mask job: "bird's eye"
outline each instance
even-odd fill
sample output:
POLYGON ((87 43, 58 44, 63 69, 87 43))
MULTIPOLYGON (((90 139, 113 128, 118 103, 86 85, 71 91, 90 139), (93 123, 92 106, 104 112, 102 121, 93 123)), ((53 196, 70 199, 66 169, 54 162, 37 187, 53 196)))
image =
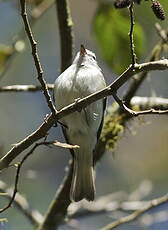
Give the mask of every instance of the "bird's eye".
POLYGON ((94 56, 91 57, 95 60, 96 60, 96 57, 94 56))

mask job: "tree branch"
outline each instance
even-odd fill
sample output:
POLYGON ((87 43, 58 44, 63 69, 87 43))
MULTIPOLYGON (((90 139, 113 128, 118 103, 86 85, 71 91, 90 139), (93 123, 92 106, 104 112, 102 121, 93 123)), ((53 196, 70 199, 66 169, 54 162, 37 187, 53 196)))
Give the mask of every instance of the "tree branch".
MULTIPOLYGON (((148 72, 146 71, 145 73, 145 71, 141 73, 137 76, 135 75, 126 93, 123 98, 124 103, 128 106, 132 97, 134 96, 142 83, 147 77, 148 76, 148 72)), ((156 44, 152 50, 149 60, 150 62, 152 61, 156 61, 160 59, 161 54, 164 49, 164 45, 168 42, 168 37, 165 30, 162 29, 158 23, 156 25, 157 31, 159 34, 161 38, 161 41, 160 41, 156 44)))
POLYGON ((68 171, 67 171, 63 181, 56 193, 47 211, 43 222, 37 229, 38 230, 50 230, 57 229, 58 226, 63 223, 65 217, 67 213, 67 209, 71 202, 70 199, 69 195, 70 193, 70 188, 72 179, 73 165, 72 161, 69 162, 69 167, 68 171))
MULTIPOLYGON (((2 93, 9 92, 35 92, 40 91, 42 90, 42 86, 40 85, 13 85, 9 86, 4 86, 0 87, 0 92, 4 92, 2 93)), ((54 88, 54 84, 47 84, 47 88, 50 90, 54 88)))
POLYGON ((121 99, 114 93, 113 96, 116 101, 120 106, 122 110, 129 114, 131 116, 136 116, 148 114, 166 114, 168 113, 168 109, 164 110, 157 110, 153 108, 151 108, 147 110, 139 111, 135 111, 127 107, 121 99))
POLYGON ((39 57, 37 50, 37 43, 34 38, 34 36, 31 30, 31 29, 27 15, 26 8, 26 4, 25 0, 20 0, 21 11, 21 15, 23 19, 24 24, 28 39, 29 39, 32 51, 32 55, 33 57, 35 66, 37 71, 38 77, 38 79, 42 87, 43 93, 46 99, 46 101, 53 115, 55 115, 57 111, 56 111, 51 99, 51 97, 48 90, 45 79, 43 77, 43 70, 40 62, 39 57))
POLYGON ((24 156, 22 160, 14 165, 17 169, 16 173, 15 182, 13 193, 11 196, 11 198, 9 202, 4 208, 0 209, 0 213, 4 212, 5 211, 9 208, 10 208, 12 204, 14 201, 16 194, 18 190, 18 185, 19 179, 21 168, 23 164, 27 159, 30 155, 32 155, 36 148, 42 145, 51 146, 51 145, 64 148, 68 149, 72 149, 79 148, 79 146, 77 145, 71 145, 66 143, 62 143, 58 141, 54 140, 56 141, 51 141, 47 142, 47 141, 40 142, 35 144, 29 152, 24 156))
POLYGON ((100 229, 101 230, 111 230, 117 228, 117 227, 135 220, 141 216, 143 214, 150 210, 163 204, 168 202, 168 194, 165 195, 156 199, 151 200, 145 207, 143 207, 140 209, 127 216, 121 218, 115 221, 100 229))
POLYGON ((134 11, 133 13, 134 2, 132 1, 129 7, 130 17, 130 33, 129 31, 130 45, 131 54, 132 62, 132 66, 134 66, 136 62, 136 57, 134 45, 133 35, 134 25, 135 24, 134 19, 134 11))
POLYGON ((77 102, 75 102, 65 107, 56 113, 55 118, 53 115, 49 115, 37 130, 35 131, 27 137, 20 142, 15 145, 5 156, 0 159, 0 170, 1 170, 7 167, 13 159, 14 159, 22 152, 38 140, 46 136, 46 135, 48 131, 53 125, 56 121, 65 116, 76 111, 78 111, 90 104, 100 99, 108 96, 113 94, 127 81, 135 74, 144 71, 159 70, 163 70, 168 69, 168 62, 167 58, 162 60, 140 64, 135 64, 134 68, 131 67, 131 66, 112 83, 108 86, 101 90, 93 94, 81 99, 77 102))
POLYGON ((6 210, 11 207, 12 204, 15 198, 16 194, 18 190, 18 185, 20 173, 21 168, 23 164, 29 156, 33 153, 36 148, 37 146, 38 148, 38 144, 35 144, 33 148, 26 154, 20 162, 14 165, 17 169, 16 173, 15 182, 13 193, 12 192, 11 199, 10 198, 9 202, 4 208, 0 209, 0 213, 4 212, 6 210))

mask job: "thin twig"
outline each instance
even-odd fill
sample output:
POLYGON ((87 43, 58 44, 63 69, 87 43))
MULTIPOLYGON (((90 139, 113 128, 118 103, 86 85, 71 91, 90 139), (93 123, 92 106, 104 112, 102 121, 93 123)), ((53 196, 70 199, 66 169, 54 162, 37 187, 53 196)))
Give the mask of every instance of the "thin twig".
POLYGON ((123 104, 123 105, 125 109, 125 111, 126 111, 131 115, 136 116, 150 114, 148 115, 155 114, 159 115, 164 114, 168 114, 168 109, 166 110, 157 110, 152 108, 147 110, 139 111, 135 111, 129 108, 123 104))
MULTIPOLYGON (((129 104, 133 96, 135 96, 136 93, 139 88, 144 80, 148 77, 148 72, 146 71, 144 71, 137 76, 135 75, 126 93, 123 98, 125 105, 129 106, 129 104)), ((166 40, 166 37, 165 39, 166 33, 166 31, 161 28, 160 25, 156 24, 157 29, 160 36, 162 40, 163 41, 159 41, 153 48, 149 58, 149 62, 155 61, 159 60, 165 44, 168 42, 168 35, 166 40)))
POLYGON ((162 114, 166 114, 168 113, 168 109, 164 110, 157 110, 153 108, 151 108, 147 110, 139 111, 135 111, 127 107, 124 103, 117 95, 118 94, 113 94, 113 96, 117 103, 120 105, 121 109, 127 113, 132 116, 136 116, 148 114, 156 114, 160 115, 162 114))
POLYGON ((46 136, 46 134, 56 121, 69 114, 79 110, 100 99, 108 96, 113 94, 126 82, 135 74, 141 72, 145 71, 158 70, 163 70, 168 69, 168 59, 164 59, 162 60, 140 64, 135 64, 134 68, 131 67, 131 66, 112 83, 110 85, 99 91, 86 97, 79 100, 65 107, 59 111, 57 112, 56 116, 50 115, 46 118, 44 123, 42 123, 40 127, 35 131, 20 142, 15 145, 5 156, 0 159, 0 170, 1 170, 7 167, 13 159, 14 159, 22 152, 34 143, 40 139, 46 136))
POLYGON ((134 28, 134 24, 135 24, 134 20, 134 16, 133 11, 134 3, 132 0, 131 3, 129 7, 130 17, 130 30, 129 34, 130 42, 130 47, 132 62, 132 64, 133 68, 136 62, 136 58, 135 49, 133 36, 134 28))
MULTIPOLYGON (((8 92, 35 92, 40 91, 42 90, 42 86, 40 85, 12 85, 8 86, 4 86, 0 87, 0 93, 3 92, 3 93, 8 92)), ((47 84, 48 89, 51 90, 54 88, 54 84, 47 84)))
POLYGON ((47 146, 52 145, 64 148, 70 149, 79 148, 79 146, 75 145, 71 145, 66 143, 62 143, 58 141, 52 141, 48 142, 44 141, 45 142, 40 142, 35 144, 29 152, 24 156, 22 160, 14 165, 17 169, 15 179, 15 181, 13 193, 9 202, 4 208, 0 209, 0 213, 1 213, 5 211, 9 208, 10 208, 12 204, 14 201, 16 194, 18 190, 18 185, 20 173, 21 168, 23 164, 27 159, 30 155, 32 155, 36 148, 42 145, 46 145, 47 146))
POLYGON ((43 77, 43 71, 39 58, 37 50, 37 43, 35 40, 32 32, 31 29, 27 15, 26 8, 26 4, 25 0, 20 0, 21 10, 21 16, 22 16, 25 28, 25 30, 29 39, 32 50, 32 54, 34 61, 38 76, 38 79, 42 87, 43 93, 46 99, 48 106, 50 109, 53 115, 54 115, 58 112, 55 109, 54 105, 53 105, 51 97, 49 93, 47 85, 45 80, 43 77))
POLYGON ((10 208, 15 198, 16 194, 18 190, 18 185, 20 173, 21 168, 23 164, 29 156, 33 153, 35 149, 38 145, 39 144, 35 144, 33 148, 30 150, 31 151, 27 153, 19 163, 15 164, 15 166, 17 169, 15 179, 15 181, 13 193, 9 202, 4 208, 0 209, 0 213, 4 212, 5 211, 9 208, 10 208))
POLYGON ((138 210, 127 216, 121 218, 115 221, 100 229, 101 230, 111 230, 117 228, 117 227, 130 222, 135 220, 141 216, 143 214, 150 210, 163 204, 168 202, 168 194, 165 195, 156 199, 151 200, 149 204, 142 208, 138 210))

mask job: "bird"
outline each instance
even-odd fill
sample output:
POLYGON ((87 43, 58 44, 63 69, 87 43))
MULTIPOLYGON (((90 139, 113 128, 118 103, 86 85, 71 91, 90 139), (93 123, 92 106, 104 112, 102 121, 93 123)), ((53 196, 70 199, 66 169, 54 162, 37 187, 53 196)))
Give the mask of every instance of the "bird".
MULTIPOLYGON (((93 160, 95 147, 99 138, 102 129, 106 104, 106 98, 104 98, 96 101, 87 106, 79 111, 76 111, 60 119, 60 122, 62 126, 63 133, 68 144, 77 145, 80 147, 72 150, 70 150, 72 154, 73 160, 73 172, 71 185, 70 192, 70 200, 73 202, 77 202, 84 199, 88 201, 93 201, 95 197, 95 175, 93 167, 93 160)), ((54 98, 56 109, 59 110, 68 105, 76 101, 94 93, 106 87, 106 83, 101 69, 97 63, 95 54, 91 51, 85 48, 82 44, 79 51, 76 55, 72 63, 56 80, 54 84, 54 98)))

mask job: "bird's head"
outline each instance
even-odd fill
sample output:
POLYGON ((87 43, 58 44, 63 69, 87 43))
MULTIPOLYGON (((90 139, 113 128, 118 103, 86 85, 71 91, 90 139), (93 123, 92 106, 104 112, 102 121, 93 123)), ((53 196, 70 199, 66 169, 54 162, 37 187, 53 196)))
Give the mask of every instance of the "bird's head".
POLYGON ((81 45, 80 50, 77 54, 74 59, 73 64, 77 64, 78 66, 89 65, 95 65, 97 66, 96 58, 95 54, 91 51, 87 49, 85 49, 84 45, 81 45))

